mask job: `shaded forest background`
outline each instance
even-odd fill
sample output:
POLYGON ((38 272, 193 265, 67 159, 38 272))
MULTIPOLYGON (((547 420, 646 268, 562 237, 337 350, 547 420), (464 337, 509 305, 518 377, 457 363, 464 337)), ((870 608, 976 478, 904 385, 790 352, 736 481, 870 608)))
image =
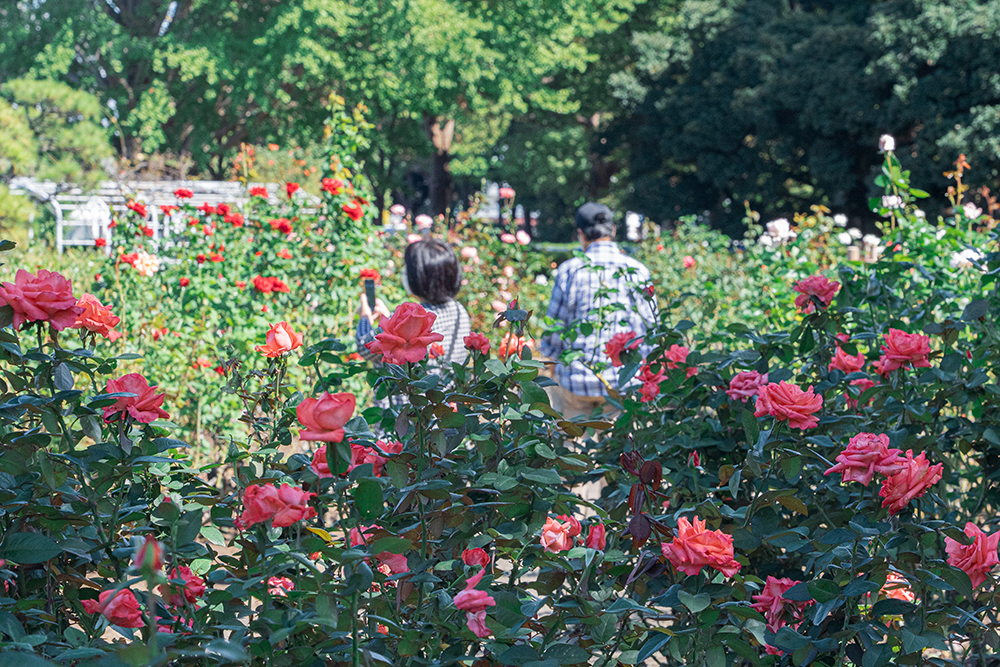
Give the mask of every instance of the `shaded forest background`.
POLYGON ((1000 0, 815 0, 18 0, 0 5, 0 219, 8 224, 23 212, 4 185, 18 174, 88 183, 114 171, 137 177, 234 178, 242 146, 254 146, 257 166, 279 169, 319 150, 329 94, 366 105, 377 131, 364 159, 380 206, 399 201, 415 212, 443 213, 463 204, 488 179, 511 185, 526 209, 541 211, 540 233, 546 240, 567 240, 572 210, 585 199, 599 199, 664 223, 692 213, 730 234, 738 232, 748 204, 768 220, 822 203, 864 224, 882 133, 895 135, 900 158, 918 186, 939 194, 949 185, 944 173, 962 152, 971 165, 971 185, 996 189, 1000 169, 1000 0))

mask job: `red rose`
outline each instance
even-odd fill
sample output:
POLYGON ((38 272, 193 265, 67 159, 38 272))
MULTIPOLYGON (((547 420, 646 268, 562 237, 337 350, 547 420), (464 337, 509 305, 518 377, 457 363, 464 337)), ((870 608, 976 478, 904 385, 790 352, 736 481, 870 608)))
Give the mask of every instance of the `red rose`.
POLYGON ((180 277, 179 283, 181 287, 187 287, 190 283, 190 279, 186 277, 182 277, 181 279, 180 277))
POLYGON ((230 224, 235 228, 240 228, 244 227, 245 221, 244 216, 238 212, 234 214, 226 215, 224 218, 224 222, 230 224))
POLYGON ((605 345, 605 353, 611 360, 612 367, 619 367, 623 365, 620 355, 624 352, 637 349, 642 342, 643 338, 637 338, 634 331, 615 333, 605 345))
POLYGON ((342 191, 344 184, 341 179, 327 178, 323 178, 321 181, 321 188, 333 195, 338 195, 342 191))
POLYGON ((363 281, 367 279, 372 279, 378 285, 382 285, 382 278, 378 270, 376 269, 365 268, 360 270, 360 279, 363 281))
POLYGON ((140 612, 139 604, 134 594, 129 589, 122 589, 117 591, 111 590, 101 591, 98 600, 82 600, 85 612, 89 614, 102 614, 113 624, 123 628, 139 628, 144 627, 145 623, 140 612))
POLYGON ((486 551, 481 548, 476 548, 472 549, 464 550, 461 557, 466 566, 478 566, 485 567, 489 566, 490 558, 486 551))
POLYGON ((101 238, 97 238, 94 242, 95 247, 104 247, 107 245, 107 241, 105 239, 101 238))
POLYGON ((168 605, 183 606, 185 601, 193 605, 205 591, 206 587, 203 579, 197 575, 187 566, 174 567, 170 572, 170 580, 183 580, 183 585, 161 584, 159 588, 160 594, 168 605))
POLYGON ((771 383, 759 388, 755 414, 756 418, 767 415, 774 416, 776 420, 787 420, 790 427, 804 429, 815 428, 818 424, 818 420, 814 414, 821 409, 823 401, 822 396, 815 395, 811 386, 805 392, 795 385, 783 381, 779 383, 771 383))
POLYGON ((659 385, 668 378, 662 371, 653 372, 652 367, 648 364, 644 364, 641 369, 637 378, 642 384, 640 391, 640 402, 650 402, 655 401, 658 397, 660 392, 659 385))
POLYGON ((499 197, 502 199, 513 199, 515 196, 515 189, 508 187, 501 187, 499 190, 499 197))
POLYGON ((0 303, 8 305, 13 309, 13 325, 15 330, 20 329, 25 322, 49 322, 52 327, 58 331, 71 327, 75 324, 78 315, 83 312, 72 292, 71 282, 60 274, 41 269, 35 275, 20 269, 16 273, 14 283, 6 282, 0 283, 0 303))
POLYGON ((437 314, 426 311, 421 305, 406 302, 399 305, 390 317, 381 316, 380 324, 382 332, 376 335, 374 340, 366 344, 366 348, 373 354, 382 354, 383 363, 400 364, 419 361, 427 357, 428 347, 431 343, 442 341, 444 336, 431 330, 437 314))
POLYGON ((520 358, 524 345, 533 349, 534 341, 526 336, 517 336, 511 332, 507 332, 502 338, 498 347, 498 355, 501 360, 505 360, 510 355, 516 354, 520 358))
POLYGON ((296 415, 303 428, 300 432, 300 439, 308 441, 341 442, 344 436, 344 425, 351 419, 356 407, 356 399, 353 394, 346 392, 331 394, 326 392, 318 398, 306 398, 296 407, 296 415))
POLYGON ((250 189, 249 193, 251 197, 260 197, 264 199, 268 199, 269 195, 268 191, 266 187, 259 186, 255 186, 250 189))
POLYGON ((585 544, 587 548, 604 551, 606 547, 606 529, 603 523, 590 524, 585 544))
POLYGON ((280 219, 270 220, 269 223, 273 231, 278 231, 285 234, 289 234, 294 230, 289 220, 284 218, 278 218, 280 219))
POLYGON ((286 192, 288 197, 292 198, 293 194, 300 189, 300 185, 295 182, 287 182, 285 188, 286 186, 286 192))
POLYGON ((106 386, 106 393, 132 393, 136 396, 124 397, 119 397, 114 404, 103 408, 105 421, 109 423, 115 414, 126 412, 135 420, 144 423, 150 423, 159 418, 168 418, 169 414, 160 407, 164 400, 165 394, 155 394, 156 385, 150 386, 144 376, 139 373, 130 373, 113 380, 108 380, 106 386))
POLYGON ((481 333, 473 332, 463 338, 466 349, 471 351, 474 350, 478 351, 484 355, 488 355, 491 346, 488 338, 481 333))
POLYGON ((77 315, 73 328, 84 329, 103 336, 114 342, 123 334, 113 329, 121 320, 112 313, 110 308, 103 305, 97 298, 85 292, 77 304, 83 311, 77 315))
POLYGON ((176 197, 179 199, 189 199, 193 197, 193 193, 191 190, 184 188, 179 188, 174 191, 175 198, 176 197))
POLYGON ((277 253, 277 257, 284 259, 292 259, 293 255, 286 249, 282 249, 277 253))
POLYGON ((351 202, 345 203, 342 205, 342 209, 353 221, 357 222, 363 217, 364 213, 363 207, 356 200, 351 202))
POLYGON ((148 215, 148 210, 145 205, 140 203, 133 200, 131 200, 126 203, 127 208, 138 214, 140 217, 144 218, 148 215))

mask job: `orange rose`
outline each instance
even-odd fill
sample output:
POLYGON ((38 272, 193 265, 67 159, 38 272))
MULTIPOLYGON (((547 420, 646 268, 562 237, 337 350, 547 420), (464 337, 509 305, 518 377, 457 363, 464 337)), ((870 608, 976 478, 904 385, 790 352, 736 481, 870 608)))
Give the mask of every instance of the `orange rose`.
POLYGON ((678 527, 672 542, 660 544, 663 556, 669 560, 674 568, 688 575, 697 575, 705 565, 722 573, 727 577, 732 577, 738 572, 741 566, 734 558, 733 538, 717 530, 713 531, 706 530, 704 521, 695 516, 693 526, 685 516, 678 519, 678 527))
POLYGON ((545 550, 552 553, 558 553, 572 548, 572 539, 568 533, 567 526, 552 518, 548 518, 542 529, 541 543, 545 550))
POLYGON ((88 293, 84 293, 76 305, 83 310, 77 315, 75 323, 72 328, 82 328, 106 337, 113 343, 123 334, 113 329, 121 320, 112 313, 110 307, 105 306, 94 296, 88 293))
POLYGON ((270 328, 266 335, 266 341, 265 345, 255 347, 256 351, 269 358, 274 358, 279 357, 297 348, 302 346, 303 342, 302 336, 295 333, 287 323, 283 321, 275 325, 270 325, 270 328))
POLYGON ((849 440, 848 448, 836 457, 837 464, 825 471, 824 476, 837 472, 841 473, 843 482, 857 481, 867 486, 875 472, 884 475, 893 475, 903 468, 906 460, 900 456, 901 450, 888 447, 889 439, 887 435, 883 434, 860 433, 849 440))
POLYGON ((400 304, 389 318, 382 316, 380 323, 382 332, 377 334, 374 340, 366 344, 366 348, 374 354, 382 354, 383 363, 398 364, 418 362, 427 356, 428 346, 432 343, 444 340, 444 336, 431 330, 437 315, 427 311, 419 304, 407 302, 400 304))
POLYGON ((789 427, 805 429, 814 428, 818 425, 818 420, 814 414, 821 409, 823 402, 822 396, 815 395, 811 386, 805 391, 801 390, 798 386, 782 381, 778 383, 771 383, 759 388, 755 413, 756 417, 769 415, 778 420, 788 421, 789 427))
POLYGON ((347 392, 332 394, 325 392, 319 399, 313 398, 306 398, 296 407, 296 414, 300 423, 304 427, 300 434, 300 439, 308 441, 341 442, 344 436, 344 425, 351 419, 356 407, 356 397, 352 394, 347 392))

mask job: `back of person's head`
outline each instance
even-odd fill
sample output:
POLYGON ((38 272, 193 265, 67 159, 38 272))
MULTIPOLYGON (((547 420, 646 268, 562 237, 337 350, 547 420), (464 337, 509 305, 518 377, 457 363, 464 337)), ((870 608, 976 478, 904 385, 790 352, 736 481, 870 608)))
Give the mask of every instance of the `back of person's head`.
POLYGON ((451 246, 437 239, 425 239, 408 245, 404 255, 407 285, 411 293, 429 303, 439 305, 447 302, 458 294, 461 284, 461 273, 457 257, 451 246))
POLYGON ((606 237, 614 238, 616 229, 612 212, 606 205, 588 201, 577 210, 575 217, 576 226, 587 242, 606 237))

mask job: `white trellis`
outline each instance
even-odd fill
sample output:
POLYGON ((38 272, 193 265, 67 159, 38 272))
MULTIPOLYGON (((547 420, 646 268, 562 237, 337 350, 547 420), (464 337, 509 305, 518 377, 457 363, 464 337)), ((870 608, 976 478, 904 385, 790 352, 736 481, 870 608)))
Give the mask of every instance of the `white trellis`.
MULTIPOLYGON (((277 202, 278 184, 250 184, 246 186, 238 182, 216 181, 131 181, 123 182, 105 181, 92 192, 47 181, 43 182, 25 178, 15 178, 10 183, 10 194, 29 196, 52 207, 56 222, 56 248, 61 254, 67 246, 93 246, 98 238, 106 240, 106 252, 111 253, 113 230, 110 224, 115 213, 125 212, 128 201, 134 200, 147 205, 147 224, 153 231, 152 240, 157 244, 170 238, 184 223, 176 216, 165 216, 159 206, 180 204, 174 193, 177 189, 184 188, 194 193, 191 201, 197 205, 206 204, 214 206, 223 203, 231 204, 236 211, 241 211, 249 199, 248 192, 250 187, 266 187, 271 203, 277 202)), ((312 204, 319 201, 310 195, 302 193, 312 204)))

